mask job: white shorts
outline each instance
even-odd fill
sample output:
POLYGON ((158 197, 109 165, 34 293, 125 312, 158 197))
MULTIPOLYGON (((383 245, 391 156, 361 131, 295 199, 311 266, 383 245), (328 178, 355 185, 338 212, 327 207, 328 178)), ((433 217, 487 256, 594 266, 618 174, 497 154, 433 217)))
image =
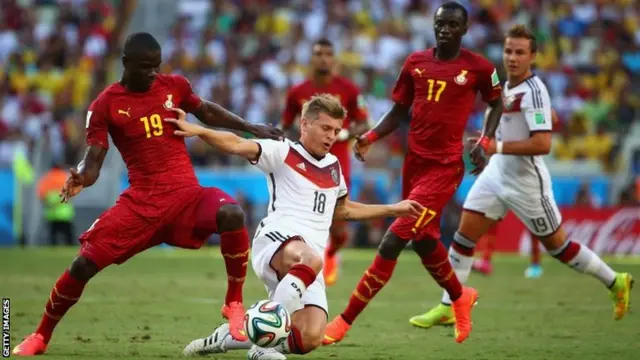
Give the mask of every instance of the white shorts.
POLYGON ((521 185, 517 187, 505 186, 482 172, 470 189, 463 206, 465 210, 481 213, 487 218, 499 220, 505 216, 508 210, 512 210, 515 214, 535 236, 547 236, 553 234, 559 229, 562 219, 561 215, 550 189, 521 185))
MULTIPOLYGON (((284 242, 283 240, 273 240, 266 236, 258 236, 253 242, 251 260, 254 271, 258 277, 264 284, 268 294, 271 299, 280 281, 276 272, 271 266, 271 260, 284 242)), ((295 311, 300 310, 307 306, 315 306, 320 308, 326 312, 328 317, 328 304, 326 294, 326 287, 322 273, 320 273, 312 284, 307 289, 301 299, 301 307, 295 311)))

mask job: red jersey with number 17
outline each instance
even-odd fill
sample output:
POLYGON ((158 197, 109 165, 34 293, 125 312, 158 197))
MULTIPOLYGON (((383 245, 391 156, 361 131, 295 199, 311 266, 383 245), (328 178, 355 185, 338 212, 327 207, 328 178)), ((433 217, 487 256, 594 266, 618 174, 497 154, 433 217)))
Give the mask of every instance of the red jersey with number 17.
POLYGON ((461 162, 463 148, 463 134, 475 103, 478 92, 482 94, 483 99, 488 102, 501 96, 501 87, 495 66, 483 57, 463 48, 457 58, 449 61, 441 61, 435 57, 435 47, 427 50, 412 53, 405 61, 392 93, 392 100, 399 104, 412 107, 408 142, 409 146, 409 155, 439 162, 444 164, 461 162))
POLYGON ((89 107, 86 120, 87 133, 86 138, 87 146, 96 145, 109 148, 108 134, 111 136, 127 167, 131 188, 135 193, 149 199, 140 199, 141 202, 152 202, 152 198, 156 195, 162 196, 174 189, 198 184, 188 152, 183 138, 174 135, 175 125, 165 122, 164 118, 170 117, 174 118, 178 115, 169 109, 178 107, 187 112, 192 112, 200 106, 201 99, 194 94, 187 79, 178 75, 158 75, 148 92, 142 93, 131 92, 119 83, 115 83, 106 88, 89 107))

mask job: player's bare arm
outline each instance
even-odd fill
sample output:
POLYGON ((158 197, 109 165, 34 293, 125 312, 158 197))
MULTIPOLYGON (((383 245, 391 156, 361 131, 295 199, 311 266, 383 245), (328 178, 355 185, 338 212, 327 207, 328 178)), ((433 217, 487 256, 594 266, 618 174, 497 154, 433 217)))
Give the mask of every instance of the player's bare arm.
POLYGON ((107 149, 100 146, 93 145, 88 147, 82 160, 75 169, 70 169, 70 175, 62 189, 60 194, 62 202, 66 202, 71 198, 79 193, 84 188, 93 185, 98 179, 102 165, 107 153, 107 149))
POLYGON ((412 200, 404 200, 398 203, 389 205, 367 204, 351 201, 345 196, 337 200, 333 220, 365 220, 386 217, 419 217, 424 209, 420 204, 412 200))
POLYGON ((259 138, 280 139, 284 136, 283 132, 279 129, 270 126, 253 124, 232 113, 220 105, 203 99, 200 106, 193 113, 201 122, 209 126, 218 127, 249 132, 259 138))
POLYGON ((260 147, 256 142, 242 138, 230 132, 224 131, 219 131, 206 128, 197 124, 193 124, 185 121, 186 113, 180 109, 171 109, 179 115, 177 119, 169 118, 165 118, 165 121, 176 125, 181 130, 177 130, 173 133, 178 136, 188 137, 197 136, 213 147, 221 151, 231 154, 241 156, 251 161, 257 160, 260 152, 260 147))
POLYGON ((497 98, 488 102, 488 106, 485 112, 483 129, 480 138, 476 140, 475 144, 470 152, 472 162, 475 166, 475 170, 472 170, 472 174, 479 174, 484 168, 488 162, 487 156, 489 151, 488 149, 491 144, 500 121, 503 109, 503 104, 502 97, 497 97, 497 98))
MULTIPOLYGON (((538 131, 532 133, 530 137, 524 140, 516 141, 503 142, 502 145, 501 153, 508 155, 531 156, 545 155, 549 153, 551 149, 552 136, 550 131, 538 131)), ((497 153, 497 142, 492 139, 486 151, 486 155, 492 155, 497 153)), ((474 138, 470 138, 469 141, 475 143, 478 141, 478 137, 474 138)))
POLYGON ((356 158, 364 162, 364 157, 373 142, 388 135, 397 129, 402 121, 410 118, 409 111, 409 107, 395 102, 391 109, 383 115, 379 122, 369 131, 366 134, 359 136, 354 145, 354 150, 356 158))

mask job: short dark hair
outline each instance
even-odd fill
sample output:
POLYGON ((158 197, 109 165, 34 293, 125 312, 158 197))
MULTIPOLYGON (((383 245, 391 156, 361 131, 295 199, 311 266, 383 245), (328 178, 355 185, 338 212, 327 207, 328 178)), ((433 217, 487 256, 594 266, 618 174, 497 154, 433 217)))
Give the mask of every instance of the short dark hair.
POLYGON ((148 52, 161 51, 161 47, 157 40, 150 33, 144 32, 137 32, 139 33, 134 33, 128 36, 124 44, 124 56, 132 56, 144 52, 148 52))
POLYGON ((530 40, 530 49, 532 53, 536 53, 537 49, 537 45, 536 38, 533 32, 529 30, 526 26, 521 24, 518 24, 511 27, 507 32, 505 38, 522 38, 530 40))
POLYGON ((326 113, 330 118, 343 120, 347 114, 347 110, 342 105, 339 99, 333 95, 329 94, 316 94, 303 104, 301 115, 301 117, 312 121, 316 120, 321 113, 326 113))
POLYGON ((320 38, 313 43, 313 46, 318 45, 323 46, 334 47, 332 42, 329 39, 325 38, 320 38))
POLYGON ((445 3, 438 8, 440 8, 448 10, 458 10, 462 12, 465 26, 468 22, 468 12, 466 8, 462 5, 460 3, 454 2, 448 2, 446 3, 445 3))

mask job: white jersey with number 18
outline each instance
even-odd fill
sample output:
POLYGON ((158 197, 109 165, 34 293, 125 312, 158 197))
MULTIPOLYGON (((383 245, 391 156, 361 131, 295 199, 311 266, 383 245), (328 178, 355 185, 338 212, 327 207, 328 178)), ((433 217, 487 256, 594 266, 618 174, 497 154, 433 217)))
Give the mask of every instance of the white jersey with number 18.
POLYGON ((270 196, 268 215, 261 221, 254 238, 265 236, 274 241, 283 241, 292 236, 300 235, 319 255, 323 253, 327 241, 336 203, 338 199, 347 195, 348 190, 337 158, 329 153, 321 159, 314 158, 299 142, 267 140, 254 140, 261 146, 260 158, 253 164, 266 173, 270 196))

